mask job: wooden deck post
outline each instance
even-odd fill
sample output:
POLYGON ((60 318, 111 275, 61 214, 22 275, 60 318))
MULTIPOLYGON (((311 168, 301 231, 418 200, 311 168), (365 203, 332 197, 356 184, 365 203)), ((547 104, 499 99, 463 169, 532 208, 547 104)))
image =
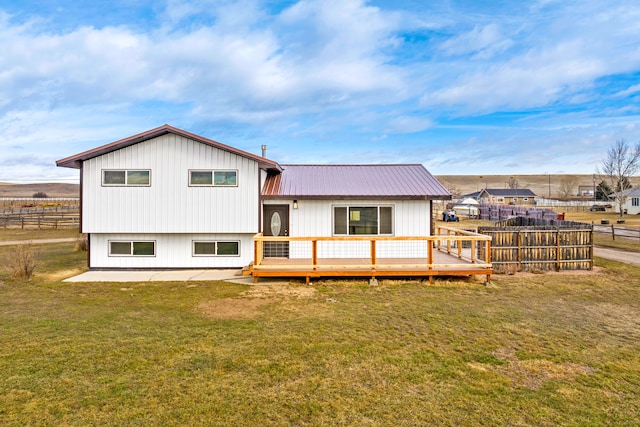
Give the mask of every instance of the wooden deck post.
MULTIPOLYGON (((317 255, 317 240, 312 240, 312 260, 313 270, 316 271, 317 269, 318 260, 317 255)), ((307 276, 307 285, 309 280, 307 276)))
POLYGON ((376 249, 376 241, 377 240, 373 239, 371 241, 371 250, 370 248, 371 254, 371 264, 374 269, 377 262, 376 249))
POLYGON ((476 263, 476 240, 471 240, 471 259, 472 263, 476 263))

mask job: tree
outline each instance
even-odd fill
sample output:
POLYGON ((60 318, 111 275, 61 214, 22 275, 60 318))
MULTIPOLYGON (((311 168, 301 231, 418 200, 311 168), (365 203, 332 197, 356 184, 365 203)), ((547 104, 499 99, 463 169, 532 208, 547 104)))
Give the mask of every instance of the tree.
POLYGON ((576 193, 575 189, 578 184, 578 178, 572 175, 567 175, 562 178, 560 182, 559 196, 564 199, 568 199, 575 195, 576 193))
POLYGON ((518 181, 516 178, 512 177, 511 176, 508 182, 509 183, 507 183, 510 189, 517 189, 518 187, 518 181))
POLYGON ((32 195, 32 198, 48 198, 48 195, 45 193, 41 191, 37 192, 32 195))
POLYGON ((624 205, 627 199, 626 191, 624 191, 625 185, 628 184, 628 178, 637 174, 640 169, 640 141, 632 148, 625 139, 620 139, 608 150, 607 156, 602 162, 598 170, 608 182, 610 188, 615 188, 614 200, 619 210, 621 218, 624 214, 624 205))
POLYGON ((597 185, 596 190, 596 200, 601 201, 608 201, 610 200, 610 196, 613 192, 609 186, 606 182, 607 181, 602 181, 597 185))
POLYGON ((617 192, 624 191, 628 189, 632 188, 632 186, 628 178, 624 177, 620 180, 619 180, 616 186, 616 190, 617 192))

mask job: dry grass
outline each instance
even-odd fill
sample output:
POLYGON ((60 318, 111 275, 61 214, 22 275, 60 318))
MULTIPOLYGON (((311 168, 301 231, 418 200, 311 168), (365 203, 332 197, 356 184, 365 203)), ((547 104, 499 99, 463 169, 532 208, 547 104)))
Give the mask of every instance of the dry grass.
POLYGON ((15 246, 5 254, 3 263, 11 275, 13 279, 29 280, 33 275, 33 273, 37 265, 37 259, 38 253, 32 245, 28 244, 23 244, 15 246))
POLYGON ((71 229, 44 229, 40 230, 34 229, 28 229, 10 228, 8 229, 0 229, 0 242, 5 241, 28 241, 42 239, 70 238, 79 237, 79 234, 77 228, 71 229))
POLYGON ((378 287, 369 287, 366 281, 320 281, 310 288, 299 284, 250 286, 219 282, 100 284, 68 284, 57 281, 63 273, 83 269, 85 254, 74 252, 73 242, 42 247, 41 267, 32 282, 18 286, 8 275, 0 276, 0 417, 0 424, 10 426, 33 425, 399 425, 637 425, 640 421, 640 282, 640 269, 600 259, 597 273, 497 276, 491 288, 471 280, 436 280, 434 287, 418 282, 381 280, 378 287))

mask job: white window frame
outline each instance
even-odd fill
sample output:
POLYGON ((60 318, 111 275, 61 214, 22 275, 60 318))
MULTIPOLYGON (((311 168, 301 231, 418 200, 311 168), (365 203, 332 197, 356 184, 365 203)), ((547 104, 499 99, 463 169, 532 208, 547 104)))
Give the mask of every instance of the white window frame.
POLYGON ((355 203, 349 204, 336 204, 331 206, 332 218, 331 231, 333 236, 395 236, 395 205, 391 204, 377 204, 361 203, 363 204, 355 203), (349 234, 351 217, 351 208, 377 208, 377 234, 349 234), (346 208, 347 218, 346 217, 347 230, 347 234, 339 234, 335 232, 336 208, 346 208), (391 208, 391 213, 390 217, 391 221, 391 233, 380 233, 381 222, 380 219, 380 208, 391 208))
POLYGON ((189 187, 238 187, 239 175, 239 171, 236 169, 190 169, 188 172, 188 183, 189 187), (215 184, 215 177, 216 173, 226 173, 229 172, 234 172, 236 177, 235 184, 215 184), (211 172, 211 183, 201 184, 194 184, 192 181, 192 172, 211 172))
POLYGON ((156 249, 157 249, 155 240, 108 240, 108 256, 111 257, 156 257, 156 249), (140 255, 134 253, 135 243, 153 243, 153 254, 149 255, 149 254, 140 255), (130 247, 130 250, 128 254, 116 254, 112 253, 112 243, 129 243, 130 247))
POLYGON ((151 169, 102 169, 102 186, 109 187, 147 187, 151 186, 151 169), (149 177, 149 182, 146 184, 129 184, 129 172, 147 172, 149 177), (105 183, 105 176, 107 172, 124 172, 125 182, 123 183, 105 183))
POLYGON ((195 257, 239 257, 241 253, 241 242, 238 240, 192 240, 192 256, 195 257), (218 243, 236 243, 238 249, 237 254, 218 254, 218 243), (215 253, 211 254, 196 254, 195 248, 197 243, 213 243, 215 248, 215 253))

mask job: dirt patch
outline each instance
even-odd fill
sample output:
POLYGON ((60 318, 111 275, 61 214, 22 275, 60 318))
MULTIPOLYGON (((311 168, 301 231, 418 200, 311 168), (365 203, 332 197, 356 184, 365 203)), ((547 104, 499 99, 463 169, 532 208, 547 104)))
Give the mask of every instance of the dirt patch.
POLYGON ((552 380, 566 381, 575 379, 578 375, 591 374, 595 372, 593 368, 572 363, 557 363, 542 359, 519 360, 514 349, 501 348, 491 353, 497 358, 505 363, 501 365, 474 363, 469 364, 472 368, 484 371, 492 371, 502 375, 508 378, 516 385, 534 390, 539 388, 546 382, 552 380))
POLYGON ((592 270, 565 270, 557 271, 553 270, 534 272, 517 272, 514 274, 494 274, 493 277, 502 278, 509 276, 524 277, 538 277, 542 275, 559 276, 578 276, 597 275, 602 274, 604 270, 602 267, 594 266, 592 270))
POLYGON ((277 285, 257 285, 235 298, 225 298, 203 302, 198 305, 198 309, 204 314, 209 317, 217 319, 251 319, 260 315, 262 308, 274 304, 285 304, 284 309, 287 309, 286 304, 291 301, 313 297, 317 292, 315 288, 307 286, 277 285))

